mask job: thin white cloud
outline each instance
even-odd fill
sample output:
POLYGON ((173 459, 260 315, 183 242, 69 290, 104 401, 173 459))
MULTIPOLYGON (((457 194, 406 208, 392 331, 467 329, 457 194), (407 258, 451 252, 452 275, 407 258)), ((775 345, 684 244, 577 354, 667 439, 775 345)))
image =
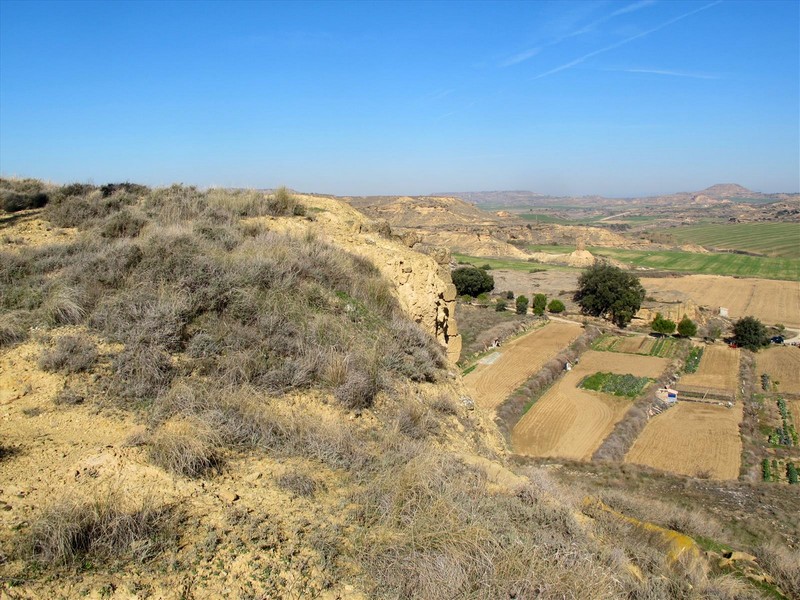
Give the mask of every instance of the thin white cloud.
POLYGON ((565 40, 593 31, 597 26, 617 16, 634 12, 640 10, 656 3, 656 0, 639 0, 639 1, 629 4, 607 15, 571 32, 560 36, 554 40, 543 45, 526 50, 510 57, 499 63, 499 67, 508 67, 525 61, 540 53, 543 48, 558 44, 565 40))
POLYGON ((609 15, 609 18, 612 17, 636 11, 656 3, 656 0, 640 0, 640 1, 632 3, 615 11, 609 15))
POLYGON ((627 68, 623 69, 605 69, 606 71, 642 74, 651 74, 676 77, 711 80, 721 79, 720 75, 674 70, 641 68, 640 68, 627 68))
POLYGON ((656 32, 675 23, 714 6, 721 3, 723 0, 716 0, 716 1, 703 6, 673 18, 655 27, 605 47, 586 54, 574 60, 547 71, 538 75, 533 79, 539 79, 571 68, 586 61, 590 58, 617 48, 656 32))
POLYGON ((529 59, 536 55, 541 51, 541 47, 536 47, 525 51, 511 57, 507 59, 500 63, 500 67, 507 67, 524 61, 529 59))

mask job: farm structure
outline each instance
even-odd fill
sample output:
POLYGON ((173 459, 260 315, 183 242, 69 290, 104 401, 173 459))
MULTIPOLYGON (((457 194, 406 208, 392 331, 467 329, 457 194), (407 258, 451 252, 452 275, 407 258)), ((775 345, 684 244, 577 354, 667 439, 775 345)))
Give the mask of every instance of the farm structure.
POLYGON ((735 480, 739 475, 742 446, 738 428, 743 416, 742 405, 738 404, 730 408, 711 404, 680 401, 673 407, 650 420, 625 457, 625 462, 647 466, 674 473, 696 477, 708 477, 721 480, 735 480))
POLYGON ((615 424, 622 419, 632 405, 631 399, 578 388, 579 384, 586 376, 601 372, 628 374, 655 379, 661 375, 670 363, 667 359, 648 356, 629 355, 623 359, 617 354, 590 350, 583 354, 580 361, 545 393, 518 422, 512 431, 512 446, 515 452, 524 455, 543 457, 558 457, 579 460, 588 460, 612 430, 615 424))
POLYGON ((705 349, 696 372, 684 375, 675 387, 680 392, 685 396, 689 396, 697 399, 734 401, 739 384, 739 368, 740 350, 722 345, 711 345, 705 349))
POLYGON ((756 363, 757 375, 766 373, 772 382, 777 383, 778 392, 800 398, 800 349, 790 346, 776 346, 761 351, 757 354, 756 363))
POLYGON ((498 356, 484 364, 479 364, 477 368, 464 377, 464 383, 477 404, 483 408, 493 410, 509 396, 532 375, 537 372, 550 360, 579 336, 582 332, 580 325, 566 322, 552 322, 542 328, 537 329, 505 344, 497 352, 498 356))

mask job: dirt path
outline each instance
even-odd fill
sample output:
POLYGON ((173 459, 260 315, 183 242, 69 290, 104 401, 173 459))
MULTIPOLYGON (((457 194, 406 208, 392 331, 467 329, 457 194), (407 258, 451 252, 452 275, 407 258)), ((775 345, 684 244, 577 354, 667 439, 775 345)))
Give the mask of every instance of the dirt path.
POLYGON ((631 399, 583 390, 577 387, 583 377, 601 371, 623 374, 627 373, 655 378, 661 374, 670 362, 666 359, 647 356, 623 355, 603 352, 589 351, 583 355, 579 364, 561 379, 525 414, 512 431, 512 444, 515 452, 532 456, 569 458, 579 460, 589 460, 594 452, 632 405, 631 399))
POLYGON ((732 408, 693 402, 679 402, 676 406, 651 419, 626 456, 625 462, 640 464, 675 473, 693 476, 708 476, 715 479, 733 480, 738 479, 742 446, 739 434, 739 424, 742 418, 742 405, 738 404, 732 408))
POLYGON ((532 375, 581 334, 582 330, 579 324, 568 322, 556 322, 545 326, 520 337, 499 348, 499 356, 489 364, 481 364, 464 378, 464 382, 477 404, 483 408, 493 410, 532 375))

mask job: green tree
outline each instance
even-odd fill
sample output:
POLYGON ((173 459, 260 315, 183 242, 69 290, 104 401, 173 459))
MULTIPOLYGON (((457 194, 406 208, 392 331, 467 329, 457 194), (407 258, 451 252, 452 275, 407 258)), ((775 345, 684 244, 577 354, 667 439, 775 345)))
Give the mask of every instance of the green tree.
POLYGON ((757 319, 751 316, 747 316, 738 320, 734 325, 733 330, 735 343, 739 346, 755 352, 760 348, 769 345, 769 338, 765 326, 757 319))
POLYGON ((527 314, 528 307, 529 301, 524 295, 521 295, 516 298, 516 314, 521 315, 527 314))
POLYGON ((506 292, 506 299, 511 300, 513 300, 515 296, 513 291, 510 290, 506 292))
POLYGON ((603 263, 598 263, 583 271, 578 280, 578 289, 573 298, 580 306, 584 314, 600 317, 607 317, 618 326, 623 327, 629 323, 640 307, 645 297, 645 291, 637 277, 609 264, 603 263))
POLYGON ((546 294, 538 293, 533 296, 533 310, 534 314, 540 316, 544 314, 546 308, 547 300, 546 294))
POLYGON ((566 308, 563 302, 558 299, 553 299, 548 306, 548 311, 552 313, 557 314, 563 312, 566 308))
POLYGON ((452 280, 457 290, 459 296, 467 295, 475 297, 485 292, 491 292, 494 287, 494 278, 483 270, 470 266, 456 268, 451 274, 452 280))
POLYGON ((673 333, 676 328, 676 324, 672 321, 668 319, 663 318, 662 313, 657 313, 654 319, 651 324, 651 328, 657 333, 664 335, 669 335, 673 333))
POLYGON ((506 310, 507 304, 505 300, 499 299, 498 299, 495 305, 495 311, 498 312, 503 312, 506 310))
POLYGON ((678 324, 677 329, 679 335, 683 337, 690 337, 694 336, 697 332, 697 325, 685 315, 678 324))

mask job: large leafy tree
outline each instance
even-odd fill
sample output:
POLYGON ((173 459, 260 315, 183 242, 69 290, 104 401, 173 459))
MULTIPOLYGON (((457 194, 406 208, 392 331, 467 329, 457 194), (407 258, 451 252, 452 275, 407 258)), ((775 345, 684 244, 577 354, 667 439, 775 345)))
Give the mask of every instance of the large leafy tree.
POLYGON ((585 270, 578 279, 578 289, 573 298, 580 306, 584 314, 601 317, 607 317, 618 326, 623 327, 629 323, 640 307, 645 297, 645 291, 637 277, 609 264, 599 263, 585 270))
POLYGON ((493 277, 481 269, 470 266, 468 267, 460 267, 454 270, 451 274, 452 280, 457 290, 459 296, 467 295, 476 297, 482 293, 491 292, 494 287, 494 281, 493 277))
POLYGON ((760 348, 769 344, 769 339, 766 328, 757 318, 750 316, 739 319, 734 325, 733 330, 735 343, 739 346, 751 350, 755 352, 760 348))

